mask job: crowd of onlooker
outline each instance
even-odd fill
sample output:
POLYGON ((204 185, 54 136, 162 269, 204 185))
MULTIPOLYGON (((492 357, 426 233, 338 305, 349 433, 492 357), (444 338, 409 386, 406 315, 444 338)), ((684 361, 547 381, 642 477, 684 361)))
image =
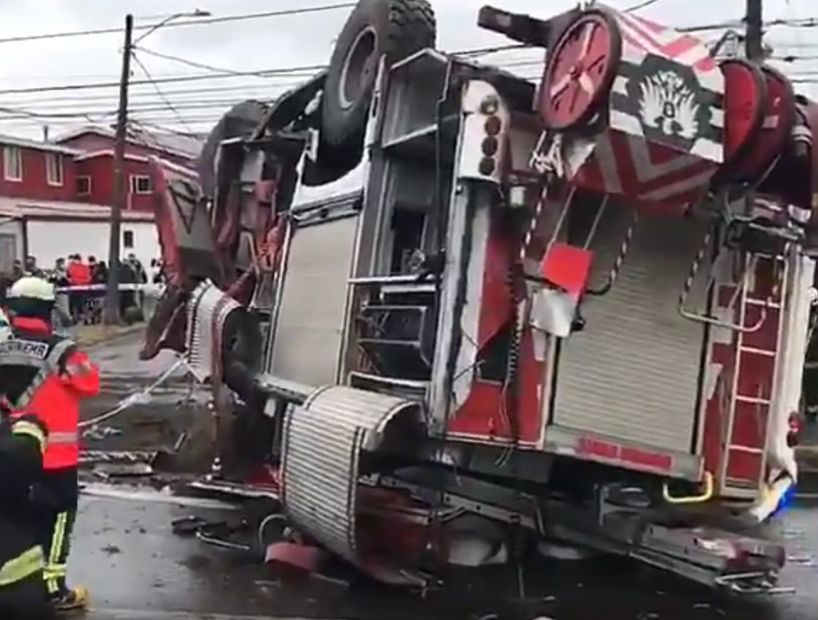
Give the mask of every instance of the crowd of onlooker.
MULTIPOLYGON (((35 256, 27 256, 25 261, 15 260, 11 274, 0 275, 0 296, 4 296, 8 287, 23 276, 36 276, 45 278, 52 282, 58 290, 66 288, 68 302, 64 318, 74 324, 95 324, 101 321, 106 286, 109 276, 109 270, 105 261, 98 260, 93 256, 84 257, 77 253, 64 258, 58 258, 51 269, 40 268, 35 256)), ((132 252, 118 264, 118 281, 120 285, 154 285, 161 286, 164 282, 164 272, 161 261, 155 259, 151 261, 150 270, 146 270, 141 261, 132 252)), ((143 291, 135 290, 121 290, 119 298, 120 304, 120 316, 126 317, 133 308, 141 308, 143 291)))

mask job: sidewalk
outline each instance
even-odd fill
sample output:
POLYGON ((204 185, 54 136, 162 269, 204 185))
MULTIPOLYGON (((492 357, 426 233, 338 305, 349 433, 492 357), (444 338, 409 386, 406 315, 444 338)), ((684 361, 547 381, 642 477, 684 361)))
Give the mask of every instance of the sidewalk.
POLYGON ((71 332, 75 340, 80 347, 91 347, 106 341, 143 331, 146 327, 145 323, 135 323, 137 324, 123 326, 115 325, 79 325, 71 328, 71 332))

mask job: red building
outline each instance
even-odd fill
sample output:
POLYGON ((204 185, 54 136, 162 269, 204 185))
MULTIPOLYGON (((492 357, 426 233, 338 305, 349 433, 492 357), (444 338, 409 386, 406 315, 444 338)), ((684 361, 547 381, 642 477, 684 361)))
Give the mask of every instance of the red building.
POLYGON ((48 144, 0 135, 0 197, 35 199, 54 201, 71 201, 76 199, 76 170, 74 158, 81 155, 81 151, 61 145, 48 144))
MULTIPOLYGON (((47 262, 71 252, 104 254, 92 241, 102 240, 107 249, 107 233, 102 229, 110 218, 110 208, 114 201, 114 132, 106 128, 86 127, 48 143, 0 135, 0 263, 0 272, 8 272, 14 259, 20 261, 29 250, 47 262), (43 210, 59 214, 59 226, 40 216, 43 210)), ((152 226, 152 183, 149 171, 149 156, 155 156, 192 169, 202 142, 181 136, 135 131, 129 134, 126 150, 125 169, 128 198, 122 222, 130 222, 131 229, 123 225, 122 252, 132 252, 147 262, 158 255, 158 246, 152 226)))
MULTIPOLYGON (((78 151, 74 158, 75 184, 74 200, 108 206, 114 202, 114 155, 115 133, 108 128, 88 126, 57 138, 56 145, 78 151)), ((152 210, 151 194, 152 184, 149 172, 148 157, 154 155, 188 168, 193 168, 202 142, 197 139, 171 134, 133 130, 128 133, 125 167, 128 195, 127 210, 148 211, 152 210)))

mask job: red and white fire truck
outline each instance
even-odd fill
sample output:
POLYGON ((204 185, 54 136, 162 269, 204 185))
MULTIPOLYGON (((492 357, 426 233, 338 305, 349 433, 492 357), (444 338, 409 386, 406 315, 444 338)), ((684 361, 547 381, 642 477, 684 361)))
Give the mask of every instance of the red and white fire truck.
POLYGON ((543 20, 484 7, 478 24, 544 53, 545 72, 537 85, 494 67, 435 50, 435 16, 427 0, 361 0, 348 18, 327 70, 271 105, 240 103, 215 128, 205 148, 198 177, 155 160, 156 207, 169 287, 149 326, 143 357, 168 347, 186 354, 193 372, 213 387, 222 477, 201 484, 266 488, 276 507, 264 525, 287 523, 267 551, 272 560, 308 563, 298 549, 324 549, 383 582, 419 584, 462 557, 462 544, 476 535, 486 543, 483 561, 497 561, 522 549, 552 540, 634 558, 705 584, 742 592, 772 592, 787 553, 766 527, 787 504, 798 476, 793 447, 813 290, 815 212, 818 194, 818 105, 796 94, 786 77, 770 67, 735 58, 718 63, 701 39, 596 3, 543 20), (316 188, 347 188, 315 203, 302 198, 316 188), (273 474, 259 483, 260 467, 273 474))

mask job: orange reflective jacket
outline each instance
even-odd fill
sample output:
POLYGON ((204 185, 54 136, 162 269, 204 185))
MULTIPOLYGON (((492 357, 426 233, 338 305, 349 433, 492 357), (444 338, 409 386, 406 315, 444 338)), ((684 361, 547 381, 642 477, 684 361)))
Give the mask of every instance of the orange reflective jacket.
POLYGON ((98 395, 100 388, 99 369, 93 364, 85 353, 78 350, 72 341, 54 336, 45 322, 38 319, 14 318, 12 338, 0 344, 0 374, 5 374, 7 379, 0 379, 0 384, 17 415, 36 414, 49 430, 43 464, 45 470, 55 470, 79 466, 79 412, 81 399, 98 395))

